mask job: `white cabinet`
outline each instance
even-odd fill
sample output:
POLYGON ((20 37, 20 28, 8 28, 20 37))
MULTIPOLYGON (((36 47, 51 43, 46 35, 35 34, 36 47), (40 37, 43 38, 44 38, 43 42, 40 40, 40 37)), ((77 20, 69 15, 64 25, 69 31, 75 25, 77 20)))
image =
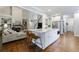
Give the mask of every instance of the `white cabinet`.
POLYGON ((36 40, 37 43, 35 43, 36 45, 43 49, 47 48, 48 46, 54 42, 59 38, 59 34, 58 33, 59 29, 50 29, 52 30, 48 30, 45 32, 38 32, 40 33, 34 32, 38 34, 36 35, 39 35, 40 38, 36 40), (40 43, 41 44, 37 44, 39 43, 40 43), (41 45, 42 43, 42 47, 41 45), (41 41, 40 42, 40 40, 41 40, 41 41))
POLYGON ((45 37, 45 44, 44 48, 48 47, 48 46, 57 40, 59 36, 60 35, 56 33, 60 30, 54 29, 56 30, 52 29, 51 31, 46 32, 45 37))

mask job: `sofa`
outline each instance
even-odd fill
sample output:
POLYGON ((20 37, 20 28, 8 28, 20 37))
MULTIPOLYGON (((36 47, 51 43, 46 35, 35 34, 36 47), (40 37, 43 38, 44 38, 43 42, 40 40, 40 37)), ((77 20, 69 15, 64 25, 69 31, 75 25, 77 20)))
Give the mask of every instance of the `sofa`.
POLYGON ((5 29, 3 33, 2 39, 2 43, 6 43, 11 41, 18 40, 25 38, 26 38, 26 33, 22 32, 24 31, 17 32, 9 28, 7 29, 5 29))

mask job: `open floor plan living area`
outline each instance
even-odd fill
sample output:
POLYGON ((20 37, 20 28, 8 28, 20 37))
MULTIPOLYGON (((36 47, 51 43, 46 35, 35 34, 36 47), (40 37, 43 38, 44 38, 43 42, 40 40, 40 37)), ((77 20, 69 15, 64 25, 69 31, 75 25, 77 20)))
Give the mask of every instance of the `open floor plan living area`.
POLYGON ((0 6, 0 52, 79 52, 79 6, 0 6))

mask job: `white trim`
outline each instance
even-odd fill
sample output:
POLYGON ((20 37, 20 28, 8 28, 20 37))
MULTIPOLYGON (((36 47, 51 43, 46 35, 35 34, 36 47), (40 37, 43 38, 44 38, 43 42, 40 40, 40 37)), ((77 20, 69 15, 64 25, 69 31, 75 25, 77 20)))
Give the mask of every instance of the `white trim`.
POLYGON ((39 7, 32 6, 32 8, 37 10, 41 12, 45 12, 43 10, 38 8, 39 7))

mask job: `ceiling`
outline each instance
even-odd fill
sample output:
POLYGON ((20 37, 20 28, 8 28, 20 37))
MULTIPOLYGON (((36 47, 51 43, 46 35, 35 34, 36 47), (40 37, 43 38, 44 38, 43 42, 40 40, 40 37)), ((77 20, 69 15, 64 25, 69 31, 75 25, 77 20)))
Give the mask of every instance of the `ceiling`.
POLYGON ((35 7, 40 9, 44 12, 42 13, 47 13, 45 14, 50 15, 63 14, 72 14, 78 10, 79 10, 79 6, 38 6, 40 7, 35 7))
POLYGON ((53 16, 59 14, 57 15, 66 14, 72 14, 76 12, 78 9, 79 11, 79 6, 22 6, 25 8, 29 8, 34 11, 35 11, 46 14, 50 16, 53 16))

